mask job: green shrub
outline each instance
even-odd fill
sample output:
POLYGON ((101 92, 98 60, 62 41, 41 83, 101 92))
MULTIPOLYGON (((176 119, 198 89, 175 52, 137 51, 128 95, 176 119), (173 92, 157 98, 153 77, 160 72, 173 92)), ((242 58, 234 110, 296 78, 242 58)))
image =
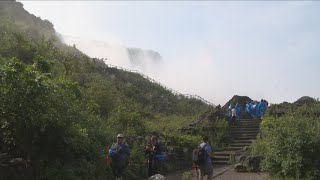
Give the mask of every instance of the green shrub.
POLYGON ((302 106, 293 112, 291 111, 286 115, 279 117, 281 118, 271 117, 265 118, 261 124, 261 137, 252 147, 252 153, 257 154, 264 155, 265 158, 262 163, 262 169, 269 172, 275 176, 284 178, 303 179, 320 179, 320 132, 319 134, 320 126, 320 105, 317 104, 309 106, 302 106))

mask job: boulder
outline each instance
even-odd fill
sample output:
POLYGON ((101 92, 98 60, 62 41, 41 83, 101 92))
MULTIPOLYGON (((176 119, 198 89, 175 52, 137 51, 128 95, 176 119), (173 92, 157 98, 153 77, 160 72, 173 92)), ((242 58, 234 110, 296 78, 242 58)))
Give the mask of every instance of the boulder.
POLYGON ((246 157, 246 158, 243 163, 246 167, 250 169, 251 171, 256 172, 260 171, 260 164, 263 158, 262 156, 250 156, 246 157))
POLYGON ((300 98, 296 101, 293 103, 299 106, 306 104, 312 104, 316 102, 316 100, 312 98, 307 96, 304 96, 300 98))
POLYGON ((15 158, 11 160, 10 160, 9 164, 10 162, 10 165, 26 165, 27 163, 24 159, 20 158, 15 158))
POLYGON ((234 168, 236 172, 246 172, 247 171, 245 166, 241 163, 239 163, 235 165, 234 168))
POLYGON ((163 176, 164 175, 159 174, 155 174, 157 175, 154 175, 148 178, 148 180, 166 180, 168 179, 163 176))

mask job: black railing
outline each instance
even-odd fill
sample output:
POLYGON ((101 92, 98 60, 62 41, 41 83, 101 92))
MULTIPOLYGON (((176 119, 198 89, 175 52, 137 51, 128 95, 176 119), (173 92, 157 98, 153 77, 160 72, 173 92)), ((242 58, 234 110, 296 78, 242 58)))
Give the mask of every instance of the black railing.
POLYGON ((109 64, 105 64, 109 67, 118 69, 123 70, 129 72, 136 73, 140 75, 144 78, 148 80, 153 83, 157 84, 165 89, 169 91, 175 95, 179 95, 190 99, 195 99, 199 100, 208 105, 215 107, 216 106, 212 103, 208 101, 197 95, 185 94, 183 94, 173 89, 166 86, 144 74, 136 70, 131 70, 121 67, 109 64))

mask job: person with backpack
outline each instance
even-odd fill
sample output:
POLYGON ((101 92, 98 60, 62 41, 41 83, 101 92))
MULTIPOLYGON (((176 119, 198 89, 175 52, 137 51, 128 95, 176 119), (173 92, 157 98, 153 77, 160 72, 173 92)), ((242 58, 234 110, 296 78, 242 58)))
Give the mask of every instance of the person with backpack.
POLYGON ((207 175, 207 180, 208 180, 212 179, 213 173, 213 166, 211 158, 212 151, 212 147, 209 144, 209 140, 208 136, 204 136, 203 138, 203 142, 199 145, 198 150, 199 148, 198 155, 198 161, 197 163, 199 167, 200 171, 200 180, 203 180, 203 177, 207 175))
POLYGON ((125 144, 124 143, 124 137, 122 134, 118 134, 117 137, 117 142, 113 144, 109 150, 109 155, 111 158, 111 165, 112 171, 117 180, 122 180, 124 171, 129 163, 130 151, 129 147, 125 144))
POLYGON ((148 169, 148 177, 152 176, 158 173, 158 170, 160 166, 160 164, 163 159, 161 149, 156 136, 152 136, 150 140, 150 142, 146 148, 145 153, 146 154, 148 155, 148 163, 147 161, 148 169))

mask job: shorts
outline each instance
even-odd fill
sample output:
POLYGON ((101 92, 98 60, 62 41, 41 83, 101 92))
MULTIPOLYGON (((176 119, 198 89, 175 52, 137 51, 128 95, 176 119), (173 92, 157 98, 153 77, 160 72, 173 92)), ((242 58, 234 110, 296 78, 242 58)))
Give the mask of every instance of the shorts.
POLYGON ((200 171, 200 176, 206 176, 204 175, 212 176, 213 174, 213 166, 211 165, 207 165, 209 166, 201 166, 199 167, 200 171))

